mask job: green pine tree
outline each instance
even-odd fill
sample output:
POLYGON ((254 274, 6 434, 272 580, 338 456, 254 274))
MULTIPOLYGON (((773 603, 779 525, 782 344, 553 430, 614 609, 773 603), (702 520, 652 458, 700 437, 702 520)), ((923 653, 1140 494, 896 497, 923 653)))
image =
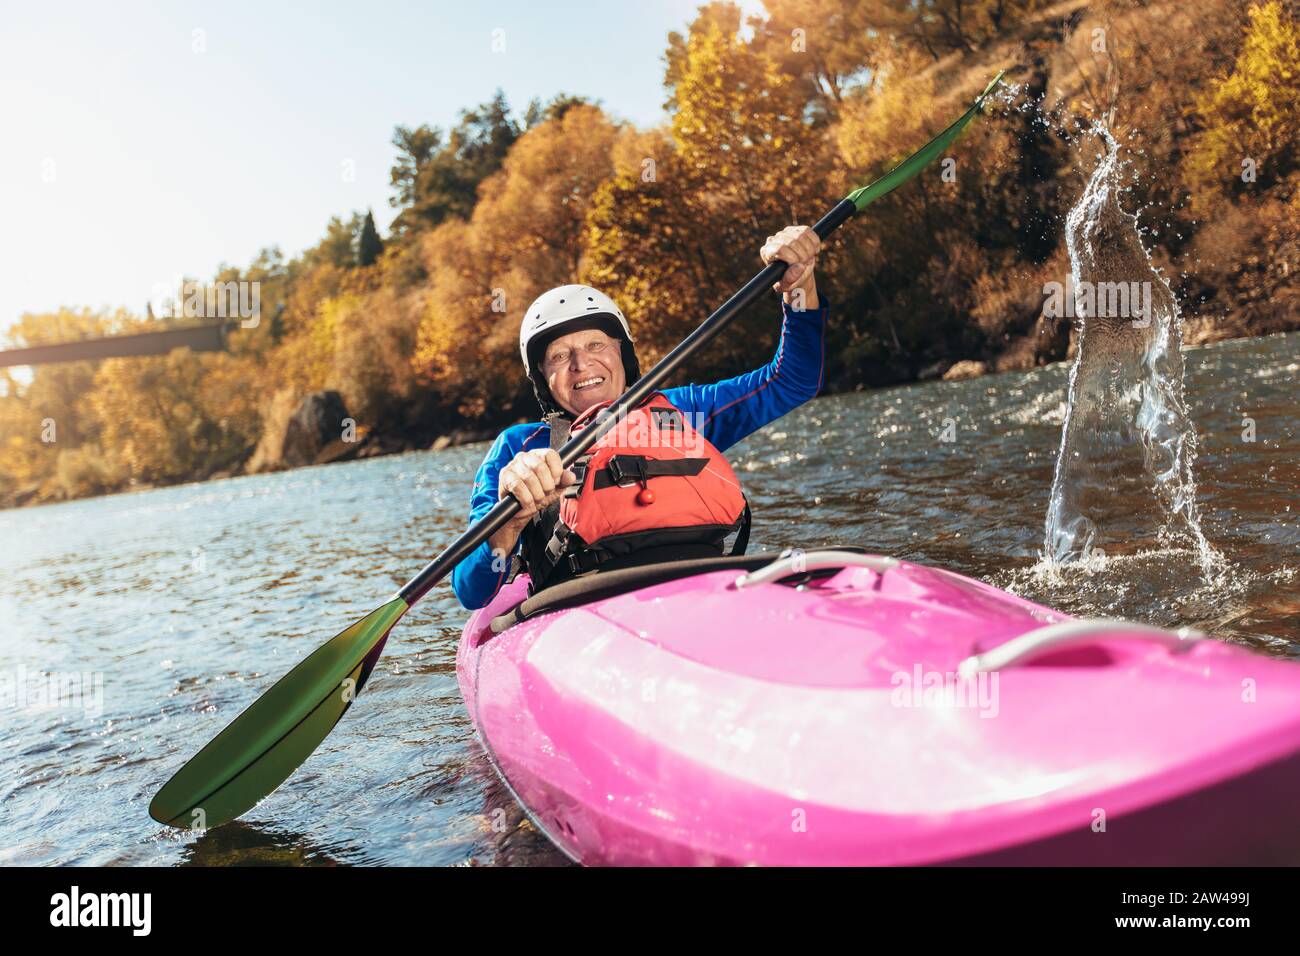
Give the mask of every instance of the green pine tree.
POLYGON ((378 233, 374 220, 372 211, 368 210, 366 215, 358 239, 357 250, 357 264, 363 267, 374 264, 383 250, 383 243, 378 233))

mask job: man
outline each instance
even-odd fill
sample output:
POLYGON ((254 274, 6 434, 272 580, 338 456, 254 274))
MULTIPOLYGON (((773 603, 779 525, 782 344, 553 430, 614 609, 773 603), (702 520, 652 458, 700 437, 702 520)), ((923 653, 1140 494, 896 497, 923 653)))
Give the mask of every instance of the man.
MULTIPOLYGON (((476 475, 469 520, 475 522, 509 494, 522 505, 514 518, 454 569, 452 586, 461 603, 469 610, 486 606, 509 576, 511 556, 519 554, 536 581, 548 545, 553 553, 565 538, 551 534, 562 499, 574 500, 574 491, 595 499, 574 471, 562 469, 556 449, 583 413, 616 400, 641 375, 629 327, 616 303, 594 289, 570 284, 544 293, 525 312, 520 335, 522 357, 544 415, 543 422, 513 425, 495 439, 476 475)), ((780 259, 791 264, 774 289, 783 296, 781 338, 772 362, 754 371, 710 385, 689 385, 663 390, 658 414, 679 410, 715 455, 816 395, 822 384, 824 360, 823 332, 829 306, 818 297, 814 272, 821 241, 810 227, 795 225, 769 237, 759 253, 764 264, 780 259)), ((656 485, 668 485, 667 478, 648 480, 643 470, 639 477, 641 505, 653 502, 656 485)), ((599 565, 588 553, 568 556, 572 574, 599 565)), ((724 460, 691 481, 730 471, 724 460)), ((654 474, 683 474, 670 468, 654 474)), ((662 504, 651 514, 666 512, 662 504)))

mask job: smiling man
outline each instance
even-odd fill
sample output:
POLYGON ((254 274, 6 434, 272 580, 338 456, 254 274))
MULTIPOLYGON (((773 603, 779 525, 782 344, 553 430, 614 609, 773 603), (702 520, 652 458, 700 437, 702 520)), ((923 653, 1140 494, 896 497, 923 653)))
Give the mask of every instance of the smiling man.
POLYGON ((809 226, 790 226, 768 239, 760 251, 762 262, 785 261, 791 265, 775 288, 783 296, 781 337, 773 360, 757 370, 713 384, 680 386, 656 393, 628 416, 632 428, 616 429, 600 439, 572 471, 563 469, 556 449, 602 407, 617 399, 641 375, 630 328, 617 303, 593 288, 569 284, 543 293, 525 312, 520 333, 521 356, 543 412, 542 422, 513 425, 496 438, 478 471, 471 500, 471 525, 509 494, 520 500, 519 514, 455 568, 452 585, 464 607, 484 607, 508 579, 511 566, 528 570, 535 590, 584 573, 655 560, 675 560, 721 554, 726 533, 739 530, 736 547, 742 549, 748 530, 748 511, 737 480, 721 452, 816 395, 822 384, 824 359, 823 332, 829 306, 818 297, 814 272, 821 241, 809 226), (673 437, 664 442, 628 438, 649 433, 673 437))

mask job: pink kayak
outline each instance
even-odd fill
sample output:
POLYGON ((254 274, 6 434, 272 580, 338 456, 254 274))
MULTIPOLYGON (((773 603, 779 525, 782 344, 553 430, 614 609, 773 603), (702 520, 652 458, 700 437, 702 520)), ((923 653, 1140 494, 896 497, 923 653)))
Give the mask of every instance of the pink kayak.
POLYGON ((538 828, 573 859, 588 864, 906 865, 911 864, 1296 864, 1300 858, 1300 667, 1217 641, 1120 622, 1078 620, 950 572, 845 550, 683 562, 608 572, 559 585, 529 599, 521 576, 467 622, 458 653, 459 684, 486 753, 538 828))

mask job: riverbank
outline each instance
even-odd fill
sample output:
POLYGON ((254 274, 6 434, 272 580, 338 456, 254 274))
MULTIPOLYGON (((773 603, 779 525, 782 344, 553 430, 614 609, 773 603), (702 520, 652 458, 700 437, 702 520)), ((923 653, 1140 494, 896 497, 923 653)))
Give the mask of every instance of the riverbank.
MULTIPOLYGON (((243 468, 157 484, 140 483, 107 490, 97 495, 66 496, 56 489, 43 496, 31 491, 24 497, 12 499, 0 509, 25 508, 97 497, 142 493, 158 489, 200 484, 248 475, 292 470, 298 468, 386 457, 423 451, 441 451, 492 440, 499 431, 486 429, 453 429, 433 437, 362 430, 356 443, 332 442, 324 446, 316 458, 297 464, 263 468, 255 472, 243 468)), ((989 363, 973 360, 961 360, 931 368, 925 377, 909 382, 895 383, 864 391, 891 391, 942 379, 948 382, 1043 369, 1073 360, 1077 340, 1071 334, 1059 358, 1045 359, 1040 351, 1031 364, 1005 364, 1011 362, 1022 362, 1029 349, 1023 343, 1002 362, 989 363)), ((1275 330, 1259 336, 1234 336, 1223 334, 1225 330, 1239 328, 1236 324, 1193 323, 1191 333, 1184 342, 1184 350, 1196 350, 1210 345, 1225 346, 1283 334, 1293 329, 1275 330)), ((859 387, 823 391, 819 397, 865 392, 859 387)), ((503 428, 515 422, 505 422, 503 428)))
MULTIPOLYGON (((382 242, 362 214, 334 221, 319 244, 292 258, 268 248, 246 267, 223 268, 213 281, 257 284, 266 319, 231 333, 228 353, 190 353, 37 366, 28 382, 0 372, 0 505, 28 504, 471 441, 536 414, 532 393, 520 373, 517 332, 525 305, 546 288, 575 280, 601 288, 631 317, 643 366, 664 355, 753 272, 765 236, 880 175, 957 116, 1001 69, 1008 88, 927 176, 886 197, 824 250, 818 278, 834 307, 825 345, 827 393, 1041 367, 1070 356, 1069 325, 1044 316, 1047 291, 1071 280, 1064 223, 1097 161, 1099 120, 1121 151, 1120 204, 1140 219, 1142 242, 1182 306, 1188 344, 1300 328, 1300 76, 1291 66, 1300 31, 1292 6, 1273 0, 1066 0, 1048 7, 973 8, 943 36, 929 31, 927 4, 873 27, 853 4, 814 5, 797 24, 779 10, 744 28, 734 7, 703 6, 685 33, 667 37, 664 123, 636 129, 580 97, 559 96, 517 115, 501 96, 467 111, 453 131, 398 127, 392 176, 398 219, 382 242), (790 31, 845 39, 827 56, 791 55, 790 31), (284 430, 301 410, 304 442, 284 430), (874 30, 882 42, 863 45, 850 37, 874 30)), ((755 309, 692 361, 691 379, 713 381, 768 362, 777 346, 774 312, 755 309)), ((17 348, 149 330, 152 316, 65 309, 21 318, 8 335, 17 348)))

